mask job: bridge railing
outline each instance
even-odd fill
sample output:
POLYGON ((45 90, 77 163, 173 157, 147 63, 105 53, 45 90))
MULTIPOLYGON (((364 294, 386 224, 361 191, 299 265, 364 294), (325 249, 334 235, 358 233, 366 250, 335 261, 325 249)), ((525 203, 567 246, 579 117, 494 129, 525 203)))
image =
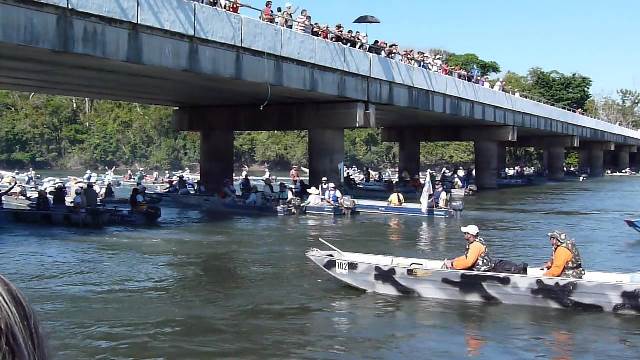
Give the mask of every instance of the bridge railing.
MULTIPOLYGON (((640 132, 588 116, 573 109, 524 93, 514 94, 483 87, 468 81, 370 53, 262 21, 187 0, 32 0, 73 9, 77 11, 134 23, 215 42, 239 46, 268 54, 284 57, 343 71, 450 95, 499 107, 550 118, 562 119, 571 124, 589 127, 640 139, 640 132)), ((496 121, 509 124, 509 118, 500 119, 496 115, 496 121)), ((244 5, 243 7, 258 11, 259 9, 244 5)))

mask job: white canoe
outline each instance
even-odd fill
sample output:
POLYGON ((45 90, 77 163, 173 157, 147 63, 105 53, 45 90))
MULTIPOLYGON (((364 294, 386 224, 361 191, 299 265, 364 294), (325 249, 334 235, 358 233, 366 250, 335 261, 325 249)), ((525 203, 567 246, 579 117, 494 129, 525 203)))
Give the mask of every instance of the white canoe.
POLYGON ((541 270, 529 268, 527 275, 451 270, 441 269, 444 261, 336 251, 322 251, 314 248, 307 251, 306 256, 332 276, 353 287, 367 291, 390 295, 403 295, 442 299, 483 302, 494 304, 500 303, 558 308, 566 308, 586 311, 640 314, 640 274, 589 272, 581 279, 556 278, 544 277, 541 270))

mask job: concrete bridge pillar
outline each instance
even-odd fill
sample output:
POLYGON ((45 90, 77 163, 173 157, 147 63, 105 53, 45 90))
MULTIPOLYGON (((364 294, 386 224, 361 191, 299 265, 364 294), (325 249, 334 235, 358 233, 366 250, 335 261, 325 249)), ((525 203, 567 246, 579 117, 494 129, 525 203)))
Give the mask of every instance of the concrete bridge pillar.
POLYGON ((309 184, 316 186, 321 182, 322 177, 327 177, 329 181, 339 185, 342 180, 342 176, 339 165, 344 161, 344 129, 308 129, 308 139, 309 177, 309 184))
POLYGON ((630 167, 630 153, 634 153, 638 151, 636 146, 617 145, 616 144, 615 151, 617 170, 620 171, 626 169, 630 167))
POLYGON ((554 180, 560 180, 564 178, 565 147, 559 146, 550 146, 544 148, 544 154, 546 161, 546 167, 548 174, 548 178, 554 180))
POLYGON ((412 177, 419 174, 420 168, 420 138, 413 132, 409 129, 400 132, 399 147, 399 164, 398 166, 399 174, 402 174, 406 170, 409 174, 412 177))
POLYGON ((636 152, 632 152, 629 154, 629 158, 630 166, 635 172, 639 167, 640 169, 640 153, 636 152))
POLYGON ((498 143, 497 152, 497 175, 499 176, 502 171, 505 171, 507 164, 506 147, 505 143, 498 143))
POLYGON ((475 162, 475 180, 476 186, 480 189, 490 189, 497 188, 498 162, 498 155, 500 152, 499 148, 504 147, 499 141, 493 141, 479 140, 474 142, 475 162))
POLYGON ((590 176, 595 177, 604 176, 604 152, 609 151, 614 149, 614 144, 609 142, 590 142, 586 143, 586 147, 589 153, 589 158, 590 176))
POLYGON ((578 150, 579 162, 579 166, 578 164, 579 171, 582 175, 582 173, 589 174, 590 172, 589 150, 585 148, 581 148, 578 150))
POLYGON ((234 149, 234 130, 204 129, 200 131, 201 136, 200 143, 200 177, 201 181, 205 186, 208 192, 214 192, 221 188, 225 179, 232 179, 233 173, 234 149))
POLYGON ((616 156, 615 152, 611 150, 607 149, 603 150, 603 168, 606 173, 607 170, 616 171, 616 156))

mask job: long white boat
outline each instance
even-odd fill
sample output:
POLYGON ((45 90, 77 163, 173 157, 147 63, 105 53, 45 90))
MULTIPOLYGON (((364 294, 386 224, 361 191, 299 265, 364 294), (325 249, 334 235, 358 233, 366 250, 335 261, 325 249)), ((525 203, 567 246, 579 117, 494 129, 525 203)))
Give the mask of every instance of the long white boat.
POLYGON ((448 208, 444 209, 438 208, 428 208, 426 212, 422 212, 421 205, 416 203, 405 203, 401 206, 392 206, 387 203, 388 202, 382 201, 359 199, 353 199, 356 203, 356 208, 359 213, 389 215, 400 215, 424 217, 451 217, 456 215, 456 211, 448 208))
POLYGON ((481 302, 492 304, 510 304, 573 309, 583 311, 625 313, 640 314, 640 274, 611 273, 590 271, 586 273, 583 279, 557 278, 542 276, 542 270, 529 268, 527 275, 454 270, 443 269, 443 261, 417 258, 409 258, 341 251, 327 243, 335 250, 325 251, 313 248, 307 251, 306 256, 332 276, 353 287, 369 292, 391 295, 417 296, 431 298, 481 302))

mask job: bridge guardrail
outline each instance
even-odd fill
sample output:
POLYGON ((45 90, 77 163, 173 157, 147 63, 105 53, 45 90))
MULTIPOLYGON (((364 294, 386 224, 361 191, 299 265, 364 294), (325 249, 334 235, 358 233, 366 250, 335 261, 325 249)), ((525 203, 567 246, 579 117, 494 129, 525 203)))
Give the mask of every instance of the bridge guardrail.
MULTIPOLYGON (((596 129, 639 139, 640 132, 581 114, 572 109, 524 94, 517 96, 509 93, 486 88, 464 80, 361 51, 319 38, 300 33, 255 19, 186 0, 33 0, 41 2, 175 32, 190 36, 243 47, 272 54, 387 81, 442 93, 464 99, 543 117, 561 119, 567 123, 596 129), (296 40, 298 49, 289 45, 296 40)), ((243 7, 260 11, 250 6, 243 7)))

